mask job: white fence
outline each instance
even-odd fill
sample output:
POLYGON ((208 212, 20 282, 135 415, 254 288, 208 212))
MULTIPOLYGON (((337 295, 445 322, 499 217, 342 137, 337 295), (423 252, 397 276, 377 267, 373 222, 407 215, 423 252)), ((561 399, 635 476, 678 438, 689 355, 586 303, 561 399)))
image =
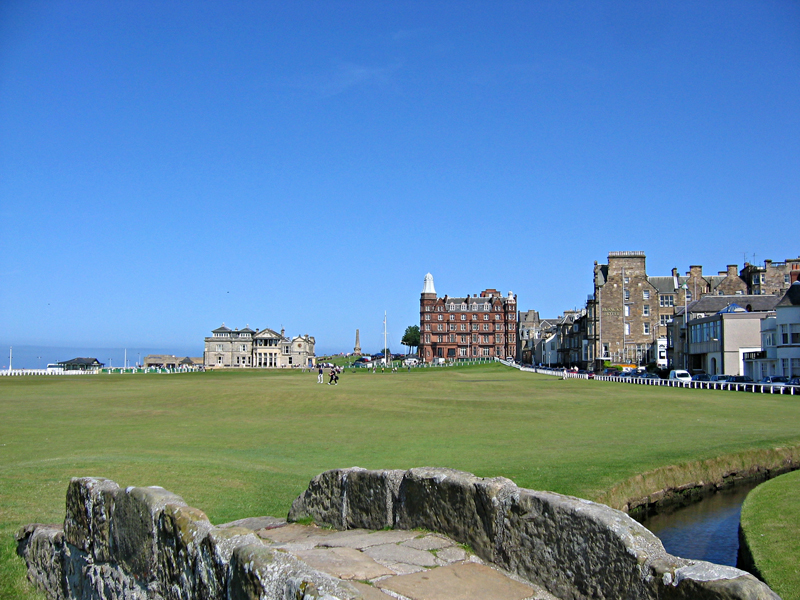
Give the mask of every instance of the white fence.
POLYGON ((79 375, 96 374, 96 371, 64 370, 31 369, 13 369, 0 370, 0 376, 15 376, 38 375, 79 375))
MULTIPOLYGON (((685 382, 676 380, 654 379, 646 379, 635 377, 624 377, 597 375, 592 378, 597 381, 608 381, 639 385, 643 385, 677 387, 697 389, 708 389, 728 391, 741 391, 754 393, 800 395, 800 386, 751 383, 712 382, 696 381, 685 382)), ((522 371, 539 373, 545 375, 557 376, 567 379, 573 378, 580 379, 590 379, 589 374, 585 373, 578 373, 567 370, 532 367, 517 367, 522 371)), ((517 366, 512 363, 503 362, 510 366, 517 366)))

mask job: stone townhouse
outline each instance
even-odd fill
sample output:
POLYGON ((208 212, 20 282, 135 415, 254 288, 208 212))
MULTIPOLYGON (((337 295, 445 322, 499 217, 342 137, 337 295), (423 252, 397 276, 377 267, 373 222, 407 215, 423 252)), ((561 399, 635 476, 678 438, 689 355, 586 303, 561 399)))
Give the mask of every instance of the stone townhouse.
POLYGON ((604 360, 619 364, 645 365, 652 362, 663 368, 668 366, 669 337, 667 328, 675 313, 675 307, 687 304, 706 295, 747 294, 747 284, 740 276, 735 265, 728 265, 726 270, 712 276, 703 274, 702 266, 692 265, 685 276, 680 276, 675 268, 669 276, 648 276, 646 269, 646 257, 644 252, 609 252, 607 264, 594 264, 594 293, 587 302, 587 322, 586 326, 587 350, 584 359, 590 369, 593 361, 598 368, 604 360))
POLYGON ((775 262, 765 259, 763 267, 746 263, 739 276, 745 281, 748 287, 748 293, 754 295, 772 294, 781 296, 786 293, 791 285, 800 279, 800 258, 788 259, 783 262, 775 262))
POLYGON ((307 334, 290 338, 286 337, 283 328, 280 333, 271 329, 255 330, 248 328, 231 330, 223 324, 222 326, 212 331, 212 335, 204 340, 204 354, 203 363, 207 367, 258 368, 283 368, 313 365, 315 360, 315 338, 307 334))
POLYGON ((425 277, 423 290, 420 299, 420 338, 419 359, 427 363, 439 359, 450 361, 498 357, 516 357, 517 343, 517 297, 510 292, 504 297, 496 289, 487 289, 477 295, 458 297, 438 297, 434 287, 433 277, 429 272, 425 277))

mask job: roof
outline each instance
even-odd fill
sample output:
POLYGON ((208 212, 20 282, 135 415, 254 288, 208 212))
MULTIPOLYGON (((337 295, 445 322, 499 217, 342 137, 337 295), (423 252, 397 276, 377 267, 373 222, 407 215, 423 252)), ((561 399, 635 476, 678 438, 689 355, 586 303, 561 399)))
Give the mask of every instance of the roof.
MULTIPOLYGON (((718 313, 730 305, 734 303, 744 308, 748 312, 766 312, 774 310, 779 300, 777 296, 773 295, 708 295, 688 304, 689 313, 698 313, 711 314, 718 313)), ((675 314, 683 314, 683 306, 675 306, 675 314)))
POLYGON ((216 329, 212 330, 212 333, 224 333, 233 331, 231 329, 226 327, 224 323, 223 322, 222 326, 216 329))
POLYGON ((800 281, 795 281, 789 288, 786 293, 777 304, 778 307, 796 306, 800 306, 800 281))
POLYGON ((676 278, 672 276, 652 276, 647 278, 649 283, 660 293, 675 293, 676 289, 676 278))
POLYGON ((57 364, 66 366, 71 365, 103 366, 104 364, 99 362, 96 358, 84 357, 77 357, 72 359, 65 361, 58 362, 57 364))

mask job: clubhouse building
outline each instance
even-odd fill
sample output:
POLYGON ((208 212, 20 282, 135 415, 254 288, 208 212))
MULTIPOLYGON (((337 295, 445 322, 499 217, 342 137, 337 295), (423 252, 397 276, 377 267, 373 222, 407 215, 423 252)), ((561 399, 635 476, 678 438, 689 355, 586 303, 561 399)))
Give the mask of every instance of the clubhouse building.
POLYGON ((212 331, 212 336, 204 338, 204 350, 203 363, 206 368, 286 368, 312 366, 315 362, 315 338, 307 334, 289 339, 283 329, 279 333, 269 328, 252 330, 248 327, 231 330, 223 322, 222 326, 212 331))

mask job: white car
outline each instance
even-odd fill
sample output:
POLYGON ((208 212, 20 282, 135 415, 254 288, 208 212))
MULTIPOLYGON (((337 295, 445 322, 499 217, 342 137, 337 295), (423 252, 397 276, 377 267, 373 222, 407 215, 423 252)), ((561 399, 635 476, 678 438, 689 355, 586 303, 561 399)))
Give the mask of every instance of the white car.
POLYGON ((692 378, 688 371, 684 370, 671 370, 668 379, 671 380, 676 380, 681 381, 688 382, 692 381, 692 378))

